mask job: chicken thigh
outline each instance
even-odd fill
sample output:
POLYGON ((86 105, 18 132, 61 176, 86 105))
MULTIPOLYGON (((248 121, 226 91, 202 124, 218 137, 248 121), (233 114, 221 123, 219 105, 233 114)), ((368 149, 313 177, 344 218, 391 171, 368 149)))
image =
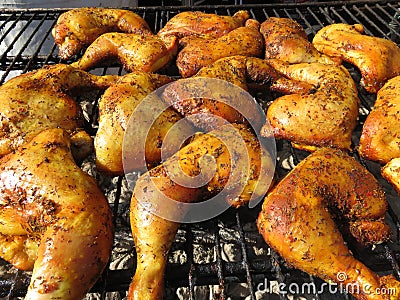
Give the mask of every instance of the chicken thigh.
POLYGON ((94 180, 76 165, 71 154, 69 136, 61 129, 49 129, 42 132, 26 145, 0 159, 0 233, 1 257, 20 269, 27 270, 34 269, 25 299, 81 299, 95 283, 105 267, 110 255, 113 237, 112 214, 106 199, 94 180))
POLYGON ((183 48, 178 54, 176 62, 177 66, 182 77, 189 77, 195 75, 202 67, 207 66, 219 59, 225 57, 237 55, 252 56, 258 57, 262 56, 264 45, 263 37, 259 31, 260 24, 255 19, 248 19, 244 27, 240 27, 218 38, 187 37, 181 40, 183 48))
MULTIPOLYGON (((264 201, 262 209, 257 221, 258 227, 266 242, 284 258, 287 263, 312 275, 344 285, 350 284, 359 287, 353 295, 358 299, 389 299, 376 293, 383 287, 399 287, 399 282, 392 276, 380 277, 351 255, 334 220, 335 211, 343 223, 343 218, 349 222, 350 231, 357 239, 365 244, 378 243, 388 239, 390 230, 384 221, 387 206, 384 193, 375 178, 353 158, 339 150, 325 148, 315 152, 301 162, 273 188, 264 201)), ((396 296, 390 299, 398 299, 400 290, 396 291, 396 296)))
POLYGON ((196 36, 208 38, 217 38, 222 36, 239 27, 243 26, 246 20, 250 18, 249 11, 242 10, 237 12, 232 16, 225 16, 206 13, 198 11, 185 11, 177 14, 168 21, 163 28, 161 28, 157 34, 160 36, 167 36, 172 35, 181 38, 189 36, 196 36))
POLYGON ((340 58, 335 60, 319 52, 309 40, 303 27, 297 21, 287 18, 283 18, 271 17, 262 23, 260 29, 265 41, 265 59, 278 59, 292 64, 296 63, 317 62, 331 64, 341 64, 340 58))
POLYGON ((127 10, 102 8, 75 8, 60 15, 55 26, 52 31, 55 42, 59 47, 59 56, 63 59, 68 59, 79 53, 80 50, 89 45, 101 35, 107 32, 122 32, 139 34, 144 35, 152 35, 151 30, 145 20, 133 12, 127 10))
POLYGON ((72 131, 83 126, 83 117, 79 106, 72 97, 71 94, 84 90, 91 89, 104 89, 117 80, 118 76, 110 75, 102 76, 98 76, 90 74, 67 65, 59 64, 51 66, 47 66, 41 69, 12 78, 0 87, 0 156, 4 155, 13 151, 25 143, 29 141, 40 132, 45 129, 52 128, 61 128, 72 131))
POLYGON ((354 65, 360 70, 362 77, 362 83, 366 90, 371 93, 375 93, 384 85, 387 80, 400 74, 400 48, 392 41, 386 39, 364 35, 364 27, 360 24, 351 25, 339 23, 329 25, 319 30, 313 39, 314 46, 321 52, 329 56, 338 57, 354 65))
POLYGON ((180 115, 171 108, 169 108, 154 94, 149 102, 149 106, 143 107, 139 105, 144 98, 158 88, 172 81, 168 76, 142 72, 134 72, 121 77, 119 81, 106 90, 99 102, 99 125, 95 140, 96 163, 98 168, 104 172, 115 175, 121 175, 125 172, 138 171, 143 171, 145 167, 151 167, 161 162, 161 154, 167 157, 175 153, 183 141, 182 138, 191 136, 194 130, 190 123, 184 121, 180 115), (140 142, 135 139, 146 137, 145 149, 141 149, 140 142), (137 123, 134 128, 130 127, 134 132, 125 132, 129 127, 129 121, 137 123), (150 116, 156 110, 162 112, 159 116, 154 118, 150 116), (147 132, 146 121, 155 121, 147 132), (123 142, 127 143, 128 139, 132 147, 125 147, 123 153, 123 142), (169 139, 167 145, 163 143, 168 133, 169 139), (129 120, 135 111, 136 120, 129 120), (145 157, 145 163, 140 159, 145 157))
MULTIPOLYGON (((251 131, 242 125, 227 125, 209 133, 199 135, 190 143, 160 165, 141 176, 136 183, 131 202, 130 218, 133 236, 135 242, 137 257, 137 266, 135 275, 129 289, 128 299, 162 299, 164 274, 168 253, 180 223, 189 211, 185 203, 192 203, 207 199, 220 193, 222 202, 237 207, 247 204, 251 199, 262 197, 267 191, 272 180, 274 169, 274 160, 251 131), (234 150, 237 145, 244 147, 241 151, 234 150), (203 185, 198 183, 206 179, 203 185), (180 169, 179 174, 173 171, 180 169), (189 183, 194 180, 196 185, 189 183)), ((200 209, 196 207, 191 213, 199 213, 200 209)), ((208 208, 208 214, 216 213, 208 208)))
MULTIPOLYGON (((312 151, 319 147, 332 147, 349 150, 351 146, 351 140, 358 116, 359 101, 356 85, 348 71, 342 66, 337 66, 318 63, 306 63, 290 65, 277 60, 267 61, 279 72, 291 79, 307 83, 315 86, 315 92, 306 95, 296 94, 285 95, 275 100, 269 107, 267 111, 267 118, 269 122, 261 134, 265 136, 271 136, 270 126, 272 126, 275 138, 290 140, 296 147, 312 151)), ((284 92, 284 86, 278 88, 284 92)))

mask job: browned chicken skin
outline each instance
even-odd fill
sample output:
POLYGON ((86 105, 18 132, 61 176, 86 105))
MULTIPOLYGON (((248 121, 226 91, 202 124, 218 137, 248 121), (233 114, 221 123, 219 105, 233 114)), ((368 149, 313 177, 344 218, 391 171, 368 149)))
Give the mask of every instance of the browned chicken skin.
POLYGON ((177 42, 175 37, 165 40, 155 35, 149 35, 145 36, 137 34, 117 33, 105 33, 97 38, 87 49, 80 60, 70 65, 83 70, 88 70, 96 66, 101 62, 112 59, 117 60, 123 65, 124 69, 130 72, 135 71, 154 72, 167 65, 176 54, 177 50, 177 42))
MULTIPOLYGON (((351 76, 343 66, 337 66, 318 63, 306 63, 290 65, 277 60, 267 61, 279 72, 291 79, 307 83, 315 86, 316 92, 305 95, 297 94, 285 95, 275 100, 268 109, 267 118, 276 138, 289 140, 298 148, 314 151, 317 147, 332 147, 344 149, 350 149, 352 133, 356 125, 356 121, 358 116, 359 100, 356 86, 351 76)), ((261 134, 268 137, 271 133, 269 124, 261 134)), ((282 92, 285 88, 279 87, 282 92)))
POLYGON ((151 30, 145 20, 138 15, 128 10, 100 8, 76 8, 61 14, 52 32, 55 42, 59 47, 59 56, 63 59, 69 59, 74 55, 79 53, 80 50, 89 45, 101 35, 107 32, 122 32, 139 34, 144 35, 152 35, 151 30))
POLYGON ((220 126, 225 122, 251 124, 255 130, 259 130, 264 121, 264 117, 254 99, 246 92, 248 89, 248 83, 251 79, 256 82, 278 85, 290 86, 297 91, 308 91, 313 87, 303 83, 291 81, 277 72, 266 62, 259 58, 240 56, 233 56, 222 58, 203 68, 191 79, 178 80, 167 87, 163 94, 163 100, 174 108, 184 116, 189 118, 196 126, 205 130, 211 130, 220 126), (213 78, 223 80, 227 82, 201 80, 202 78, 207 79, 213 78), (242 89, 235 89, 230 86, 226 82, 233 84, 242 89), (213 117, 206 118, 203 114, 209 114, 213 117))
POLYGON ((400 194, 400 157, 396 157, 398 158, 394 158, 382 167, 382 175, 387 181, 391 183, 399 194, 400 194))
MULTIPOLYGON (((387 204, 383 191, 374 177, 354 159, 341 151, 326 148, 318 150, 304 160, 275 186, 265 199, 257 223, 258 227, 266 242, 282 256, 290 265, 327 281, 331 280, 344 285, 349 284, 356 284, 359 288, 359 292, 353 295, 358 299, 389 299, 375 293, 377 288, 399 286, 399 282, 391 276, 380 278, 363 264, 354 258, 348 249, 335 223, 330 209, 338 212, 350 222, 350 228, 354 227, 352 232, 357 238, 365 243, 375 243, 388 239, 389 227, 383 223, 387 204), (371 223, 370 232, 363 232, 358 229, 360 223, 371 223)), ((391 299, 398 299, 400 290, 396 290, 397 296, 391 299)), ((361 229, 369 228, 362 225, 361 229)))
POLYGON ((360 139, 359 152, 364 158, 382 163, 386 163, 395 158, 400 157, 400 117, 399 113, 400 105, 400 76, 391 79, 378 91, 376 100, 372 110, 365 121, 360 139))
POLYGON ((74 130, 83 126, 83 120, 80 107, 71 96, 72 93, 88 89, 105 89, 117 79, 117 76, 110 75, 104 76, 98 76, 90 74, 67 65, 59 64, 58 65, 48 66, 38 70, 18 76, 9 80, 0 87, 0 156, 4 155, 11 152, 21 145, 29 141, 41 131, 50 128, 62 128, 66 130, 74 130))
POLYGON ((165 36, 172 35, 181 38, 189 36, 198 36, 208 38, 217 38, 222 36, 239 27, 243 26, 246 20, 250 18, 249 12, 242 10, 237 12, 232 16, 223 16, 214 14, 210 14, 198 11, 187 11, 179 13, 170 19, 165 25, 157 34, 160 36, 165 36))
POLYGON ((237 55, 252 56, 258 57, 262 56, 264 45, 263 37, 259 31, 260 24, 255 19, 250 19, 246 21, 245 26, 233 30, 225 35, 218 38, 210 38, 188 37, 181 40, 184 46, 182 50, 178 54, 176 62, 177 66, 182 77, 189 77, 195 75, 201 68, 209 65, 220 58, 237 55))
POLYGON ((168 145, 163 148, 163 155, 170 156, 175 153, 181 144, 181 138, 187 136, 191 136, 194 130, 190 123, 186 122, 177 125, 176 123, 181 120, 180 115, 171 108, 167 108, 159 98, 153 100, 151 103, 153 107, 143 107, 140 112, 136 111, 139 104, 146 96, 158 88, 172 81, 172 79, 166 76, 156 74, 140 72, 134 72, 126 75, 120 78, 117 83, 113 85, 105 91, 99 102, 99 127, 95 139, 96 163, 98 168, 104 172, 115 175, 122 175, 126 172, 137 171, 142 171, 145 166, 138 157, 145 157, 148 167, 153 166, 161 161, 161 148, 167 133, 171 134, 170 130, 175 124, 175 140, 168 139, 168 145), (123 164, 123 141, 134 137, 125 135, 129 122, 135 122, 130 119, 134 111, 136 116, 144 118, 137 121, 135 136, 146 137, 146 147, 141 150, 139 145, 132 140, 128 141, 137 146, 130 149, 125 148, 125 164, 123 164), (157 106, 158 111, 164 111, 156 120, 148 133, 143 119, 152 120, 151 114, 157 106), (141 131, 140 135, 137 131, 141 131))
POLYGON ((246 204, 252 198, 262 197, 266 192, 272 179, 274 162, 250 130, 242 125, 235 126, 237 131, 235 135, 224 126, 217 130, 198 136, 190 143, 160 165, 141 176, 136 184, 132 198, 130 215, 131 225, 137 253, 137 264, 136 273, 130 286, 128 299, 162 299, 164 275, 167 255, 179 225, 178 220, 183 219, 187 211, 187 207, 179 207, 165 202, 165 196, 179 202, 190 203, 202 200, 218 193, 225 188, 231 191, 224 196, 223 200, 236 207, 246 204), (202 160, 211 155, 215 160, 215 171, 209 181, 203 186, 197 188, 187 187, 176 183, 176 176, 173 180, 167 171, 178 165, 182 168, 178 178, 185 178, 181 174, 192 178, 200 173, 205 174, 201 168, 202 160), (229 153, 228 148, 244 142, 245 152, 229 153), (231 176, 235 176, 232 186, 226 187, 227 183, 231 176), (162 212, 163 216, 168 215, 169 219, 155 215, 155 211, 162 212), (232 173, 240 169, 240 180, 232 173), (243 161, 247 151, 249 166, 243 161), (232 159, 238 164, 232 169, 232 159), (240 156, 235 158, 231 156, 240 156))
POLYGON ((96 182, 76 165, 71 154, 69 136, 61 129, 51 129, 42 132, 24 147, 0 159, 0 231, 1 257, 9 261, 18 268, 28 270, 34 268, 26 299, 81 299, 95 283, 105 267, 110 255, 113 237, 112 226, 112 214, 105 197, 97 186, 96 182))
POLYGON ((400 74, 400 48, 392 41, 381 38, 369 36, 362 34, 364 30, 363 26, 360 24, 351 25, 338 23, 340 24, 332 24, 322 28, 315 36, 313 40, 314 46, 321 52, 329 56, 336 56, 356 66, 360 70, 362 77, 362 83, 367 91, 371 93, 375 93, 384 85, 387 80, 400 74))
POLYGON ((260 29, 265 41, 265 59, 278 59, 292 64, 296 63, 317 62, 331 64, 341 64, 340 58, 335 60, 325 55, 320 53, 308 39, 307 35, 303 27, 297 21, 287 18, 283 18, 271 17, 262 23, 260 29))

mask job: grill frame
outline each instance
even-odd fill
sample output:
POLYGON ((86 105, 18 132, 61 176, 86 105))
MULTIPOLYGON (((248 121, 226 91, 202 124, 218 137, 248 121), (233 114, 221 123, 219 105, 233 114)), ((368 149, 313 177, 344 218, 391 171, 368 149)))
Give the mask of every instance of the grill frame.
MULTIPOLYGON (((254 225, 260 206, 252 210, 242 208, 238 210, 230 209, 219 217, 200 224, 183 224, 171 252, 182 250, 186 255, 186 264, 169 263, 166 272, 166 287, 172 291, 179 287, 186 287, 186 294, 189 299, 195 299, 198 286, 215 285, 221 299, 227 299, 231 285, 244 283, 247 287, 248 299, 256 299, 257 290, 266 279, 288 284, 295 281, 313 283, 317 286, 321 285, 321 281, 297 270, 290 269, 281 258, 264 244, 254 225), (210 249, 214 252, 210 263, 195 263, 196 249, 192 246, 199 244, 200 248, 210 249), (241 261, 227 261, 223 254, 225 244, 235 244, 240 251, 241 261), (230 229, 236 238, 230 240, 220 233, 230 229), (266 250, 267 254, 255 255, 255 248, 266 250), (205 235, 204 241, 199 243, 205 235)), ((319 28, 333 22, 360 23, 364 25, 367 34, 400 41, 400 1, 348 1, 308 3, 288 3, 258 4, 234 6, 228 5, 209 5, 197 6, 196 10, 227 15, 231 15, 239 9, 248 9, 252 17, 262 21, 271 16, 293 18, 301 24, 311 38, 319 28)), ((0 84, 18 74, 33 70, 45 64, 59 63, 56 46, 45 39, 51 39, 50 32, 58 16, 69 9, 0 9, 0 45, 9 35, 14 35, 18 41, 5 49, 0 47, 0 84), (37 35, 44 26, 45 35, 30 55, 25 53, 32 43, 29 38, 37 35), (38 26, 27 37, 23 38, 23 33, 34 24, 38 26), (42 45, 49 44, 47 50, 42 53, 42 45), (15 36, 18 25, 22 25, 15 36)), ((377 177, 386 191, 389 204, 388 219, 394 230, 394 241, 378 246, 373 250, 369 248, 363 250, 352 248, 353 253, 369 266, 380 274, 394 273, 400 279, 400 243, 399 239, 400 225, 400 212, 399 197, 394 190, 379 174, 379 165, 361 159, 354 150, 352 154, 377 177)), ((127 291, 134 269, 106 270, 91 292, 99 293, 101 299, 107 299, 109 292, 127 291)), ((121 200, 123 189, 123 177, 105 178, 94 171, 93 175, 99 180, 113 182, 112 187, 105 190, 114 212, 116 229, 128 230, 129 226, 125 211, 127 203, 121 200)), ((192 7, 165 6, 129 8, 143 17, 156 33, 173 15, 182 11, 193 10, 192 7)), ((29 273, 16 270, 10 278, 0 278, 0 297, 10 298, 23 296, 29 283, 29 273)), ((293 148, 285 141, 278 141, 278 176, 282 177, 308 154, 293 148)), ((375 101, 375 96, 367 94, 358 84, 361 102, 360 121, 354 135, 353 146, 357 147, 362 124, 375 101)), ((336 295, 316 293, 305 298, 310 299, 348 299, 352 297, 340 293, 336 295)), ((86 121, 86 128, 91 134, 95 134, 97 123, 96 109, 86 121)), ((100 74, 114 73, 123 74, 122 68, 105 68, 93 70, 100 74)), ((358 71, 353 66, 347 66, 357 83, 360 79, 358 71)), ((270 100, 262 95, 258 99, 265 108, 270 100)), ((177 76, 176 70, 167 70, 168 75, 177 76)), ((286 299, 284 295, 279 294, 279 299, 286 299)), ((96 106, 96 99, 92 105, 96 106)))

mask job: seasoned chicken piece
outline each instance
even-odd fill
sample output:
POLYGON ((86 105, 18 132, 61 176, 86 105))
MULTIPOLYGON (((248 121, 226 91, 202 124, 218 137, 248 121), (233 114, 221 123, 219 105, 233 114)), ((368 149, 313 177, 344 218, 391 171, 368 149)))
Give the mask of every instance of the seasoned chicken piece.
MULTIPOLYGON (((290 65, 277 60, 267 61, 279 72, 291 79, 304 82, 315 86, 315 93, 304 95, 297 94, 285 95, 275 100, 269 107, 267 113, 268 125, 260 133, 265 136, 271 136, 270 126, 272 126, 274 136, 279 139, 286 139, 294 143, 296 147, 312 151, 319 147, 332 147, 344 149, 350 149, 352 133, 356 125, 356 121, 358 116, 359 100, 356 86, 349 72, 342 66, 337 66, 318 63, 306 63, 290 65)), ((284 87, 280 86, 279 90, 284 92, 284 87)))
MULTIPOLYGON (((250 130, 243 126, 234 126, 235 130, 228 130, 231 124, 209 133, 197 136, 194 140, 160 165, 141 176, 136 183, 131 202, 130 218, 137 255, 137 266, 135 275, 129 289, 128 299, 162 299, 164 275, 167 255, 179 226, 179 221, 184 219, 189 208, 183 203, 197 202, 211 197, 221 192, 221 200, 237 207, 248 203, 250 199, 262 197, 267 191, 272 179, 274 161, 250 130), (242 151, 234 151, 236 145, 244 146, 242 151), (181 173, 172 172, 179 167, 181 173), (172 205, 173 200, 179 203, 181 205, 172 205), (197 184, 205 179, 204 185, 197 184), (211 167, 210 160, 214 161, 211 167), (235 164, 234 169, 232 164, 233 160, 235 164)), ((195 211, 191 210, 192 215, 198 213, 198 207, 195 211)), ((210 214, 216 213, 209 210, 210 214)))
POLYGON ((0 87, 0 156, 4 155, 13 151, 19 146, 29 141, 41 131, 50 128, 62 128, 68 130, 74 130, 83 126, 83 119, 80 107, 70 95, 83 90, 92 89, 104 89, 117 80, 117 76, 112 75, 98 76, 90 74, 67 65, 59 64, 58 65, 48 66, 38 70, 18 76, 9 80, 0 87))
POLYGON ((389 299, 374 293, 383 286, 400 286, 398 282, 392 276, 380 278, 362 263, 353 257, 335 223, 333 211, 340 214, 341 224, 345 218, 349 223, 351 231, 356 238, 365 243, 378 243, 389 238, 389 228, 384 222, 385 212, 387 206, 384 193, 375 178, 354 159, 340 150, 328 149, 320 149, 309 156, 301 162, 272 189, 265 199, 257 221, 257 225, 266 242, 274 249, 292 266, 327 281, 331 280, 346 286, 350 285, 359 287, 359 292, 352 295, 359 299, 389 299))
POLYGON ((189 37, 182 39, 181 42, 184 46, 182 50, 178 54, 176 63, 180 73, 183 77, 189 77, 196 74, 202 67, 207 66, 219 59, 225 57, 237 55, 252 56, 256 56, 257 57, 262 55, 264 45, 263 38, 259 30, 260 23, 253 19, 246 20, 245 26, 233 30, 227 34, 218 38, 211 38, 189 37))
POLYGON ((224 16, 196 11, 187 11, 179 13, 170 19, 165 25, 157 34, 160 36, 167 36, 172 35, 181 38, 189 36, 196 36, 208 38, 217 38, 222 36, 239 27, 243 26, 246 20, 250 18, 249 12, 241 9, 232 16, 224 16))
POLYGON ((150 72, 154 72, 160 69, 169 63, 176 54, 177 50, 177 43, 175 38, 165 41, 154 35, 145 36, 137 34, 115 33, 105 33, 99 37, 88 47, 80 60, 70 65, 83 70, 88 70, 96 66, 101 62, 115 59, 121 63, 124 69, 130 72, 137 71, 150 72))
POLYGON ((400 117, 399 113, 400 107, 400 76, 391 79, 378 91, 376 100, 373 108, 364 123, 360 140, 359 148, 358 148, 360 155, 364 158, 382 163, 387 163, 392 159, 400 156, 400 117))
POLYGON ((400 194, 400 157, 396 157, 398 158, 394 158, 387 163, 382 169, 382 173, 383 177, 395 187, 396 191, 400 194))
MULTIPOLYGON (((192 78, 188 79, 180 79, 165 88, 162 99, 191 121, 198 127, 208 131, 217 128, 226 122, 233 123, 241 123, 250 124, 255 127, 255 130, 259 130, 264 122, 264 114, 260 109, 253 98, 244 91, 248 90, 247 83, 251 80, 263 83, 271 83, 278 85, 290 86, 290 81, 282 75, 277 72, 266 62, 259 58, 240 56, 230 56, 232 57, 221 58, 208 66, 201 68, 199 72, 192 78), (211 78, 223 80, 223 82, 218 80, 212 81, 202 80, 202 78, 211 78), (229 83, 234 84, 242 89, 233 88, 229 83), (206 113, 208 117, 204 117, 206 113)), ((312 86, 298 82, 292 82, 293 90, 300 91, 308 91, 312 86)))
POLYGON ((138 15, 128 10, 101 8, 75 8, 60 15, 55 26, 52 31, 55 42, 59 47, 59 56, 63 59, 68 59, 79 53, 79 51, 89 45, 101 35, 107 32, 122 32, 139 34, 144 35, 152 35, 151 30, 145 20, 138 15))
POLYGON ((138 108, 139 103, 154 90, 172 81, 169 77, 156 74, 141 72, 135 72, 123 76, 120 80, 105 91, 99 102, 99 127, 95 139, 96 162, 99 169, 107 173, 115 175, 121 175, 125 172, 140 171, 147 165, 140 160, 145 156, 148 168, 161 162, 161 150, 163 146, 163 155, 170 156, 176 152, 182 142, 181 138, 191 136, 194 130, 191 124, 181 119, 180 115, 171 108, 167 108, 159 98, 155 95, 149 103, 152 107, 147 106, 138 108), (124 150, 125 164, 123 164, 123 147, 124 137, 131 138, 130 142, 137 147, 124 150), (145 149, 140 149, 139 143, 131 139, 147 137, 145 149), (129 122, 136 122, 141 125, 135 126, 136 132, 126 133, 129 122), (146 120, 156 121, 147 133, 146 120), (156 111, 162 111, 161 115, 155 118, 150 115, 156 111), (169 138, 167 145, 162 144, 168 132, 169 138), (135 111, 135 121, 129 119, 135 111), (173 140, 171 134, 175 135, 173 140), (174 125, 174 131, 171 130, 174 125))
POLYGON ((265 58, 270 59, 278 59, 292 64, 296 63, 317 62, 331 64, 339 64, 341 63, 340 59, 333 59, 325 55, 320 53, 308 39, 307 35, 303 27, 297 21, 287 18, 283 18, 271 17, 262 23, 260 29, 265 41, 265 58))
POLYGON ((112 213, 104 196, 93 179, 76 165, 71 154, 69 136, 61 129, 49 129, 40 133, 28 144, 0 159, 0 231, 1 257, 12 263, 15 267, 25 270, 33 269, 32 277, 25 299, 81 299, 95 283, 105 267, 110 255, 113 237, 112 213))
POLYGON ((338 57, 354 65, 360 70, 362 77, 362 83, 366 90, 371 93, 376 93, 384 84, 387 80, 400 74, 400 48, 393 42, 389 40, 381 38, 369 36, 363 34, 364 30, 363 26, 360 24, 351 25, 338 23, 326 26, 317 32, 313 40, 314 46, 321 52, 329 56, 338 57))

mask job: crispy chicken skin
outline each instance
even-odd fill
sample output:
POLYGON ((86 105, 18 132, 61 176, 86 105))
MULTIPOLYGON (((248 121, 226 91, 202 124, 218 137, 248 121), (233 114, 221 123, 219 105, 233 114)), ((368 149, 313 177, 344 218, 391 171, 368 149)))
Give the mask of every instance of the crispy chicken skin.
MULTIPOLYGON (((223 122, 251 124, 258 131, 264 122, 263 113, 257 108, 259 108, 248 95, 245 91, 248 91, 248 82, 253 81, 265 84, 281 84, 289 87, 291 81, 280 74, 266 62, 259 58, 240 56, 232 56, 219 59, 208 66, 202 68, 193 78, 211 78, 220 79, 233 84, 242 89, 234 89, 218 81, 188 81, 185 79, 177 81, 165 88, 162 99, 174 108, 185 117, 190 117, 190 120, 198 127, 208 131, 223 125, 223 122), (197 96, 193 91, 201 91, 201 97, 197 96), (249 119, 245 119, 242 114, 244 111, 249 119), (205 118, 204 114, 209 114, 213 117, 205 118)), ((296 90, 309 91, 312 86, 298 82, 291 82, 294 88, 296 85, 296 90)))
MULTIPOLYGON (((318 63, 306 63, 290 65, 277 60, 267 61, 279 72, 291 79, 307 83, 315 87, 315 92, 310 94, 292 94, 283 96, 275 100, 269 107, 267 111, 267 119, 272 127, 274 136, 279 139, 286 139, 292 142, 296 147, 312 151, 319 147, 332 147, 350 150, 352 133, 355 127, 358 115, 359 101, 357 89, 354 81, 346 69, 342 66, 337 66, 318 63)), ((264 131, 260 133, 265 136, 270 136, 269 124, 264 131)), ((284 92, 284 87, 280 86, 279 90, 284 92)))
POLYGON ((178 54, 176 62, 177 66, 182 77, 189 77, 194 75, 203 67, 208 65, 221 58, 230 56, 239 55, 261 57, 263 52, 264 44, 263 38, 259 30, 260 23, 253 19, 246 20, 245 26, 235 29, 223 36, 216 38, 211 38, 189 37, 182 39, 181 42, 184 46, 182 50, 178 54))
POLYGON ((13 151, 21 145, 29 141, 41 131, 50 128, 62 128, 66 130, 74 130, 83 126, 83 120, 80 108, 71 95, 79 91, 83 91, 87 89, 104 89, 117 80, 117 76, 112 75, 100 76, 93 75, 64 64, 58 64, 51 66, 46 66, 41 69, 34 71, 12 78, 0 87, 0 156, 4 155, 13 151))
POLYGON ((59 56, 63 59, 68 59, 80 52, 80 50, 88 46, 101 35, 107 32, 122 32, 139 34, 144 35, 151 35, 152 32, 145 20, 138 15, 128 10, 100 8, 75 8, 60 15, 55 26, 52 31, 55 42, 59 47, 59 56))
POLYGON ((1 257, 9 261, 18 268, 25 270, 34 268, 26 299, 81 299, 97 280, 105 267, 110 255, 113 237, 112 226, 112 213, 104 196, 93 179, 76 165, 71 154, 69 136, 61 129, 50 129, 42 132, 24 147, 0 159, 0 229, 1 257))
POLYGON ((394 158, 388 162, 388 163, 383 166, 381 171, 382 175, 387 181, 391 183, 399 194, 400 194, 400 157, 396 157, 398 158, 394 158))
MULTIPOLYGON (((170 202, 166 203, 164 199, 168 197, 178 202, 190 203, 200 201, 218 193, 225 188, 230 191, 224 199, 234 207, 245 205, 253 197, 262 197, 268 189, 270 183, 265 178, 272 180, 273 168, 273 161, 264 148, 259 144, 258 140, 249 129, 242 125, 234 125, 241 138, 227 130, 225 126, 206 134, 199 135, 190 143, 160 165, 144 174, 138 179, 132 196, 130 216, 132 231, 137 253, 137 266, 135 275, 129 289, 128 299, 162 299, 164 275, 167 255, 180 223, 168 220, 155 214, 148 208, 155 207, 160 211, 167 212, 177 220, 184 217, 187 211, 185 207, 172 206, 170 202), (210 155, 214 157, 216 168, 209 180, 204 186, 195 188, 182 186, 170 177, 168 171, 179 165, 183 175, 191 177, 196 176, 204 170, 201 169, 202 161, 210 155), (243 158, 235 160, 229 152, 228 147, 241 143, 244 141, 250 165, 243 164, 243 158), (235 170, 240 170, 240 180, 234 180, 234 184, 229 187, 225 186, 235 170), (232 157, 237 164, 232 170, 232 157), (241 185, 239 181, 244 185, 238 190, 236 185, 241 185)), ((246 153, 240 152, 232 155, 246 155, 246 153)))
POLYGON ((70 65, 83 70, 88 70, 97 66, 102 62, 112 60, 117 60, 122 64, 124 69, 130 72, 136 71, 155 72, 168 64, 177 53, 177 41, 175 37, 165 40, 155 35, 149 35, 145 36, 138 34, 116 33, 105 33, 97 38, 86 50, 81 59, 70 65))
POLYGON ((343 217, 350 222, 351 232, 360 240, 365 243, 378 243, 388 238, 389 228, 384 222, 385 212, 387 206, 384 193, 375 178, 353 158, 340 150, 324 148, 313 153, 301 162, 272 189, 265 199, 257 221, 257 225, 266 242, 282 256, 290 265, 327 281, 331 281, 344 284, 357 284, 360 288, 360 292, 353 295, 359 299, 387 299, 374 293, 377 288, 399 284, 392 276, 380 278, 363 264, 354 258, 347 247, 335 223, 332 211, 339 215, 343 223, 343 217), (340 272, 345 272, 345 276, 339 277, 340 272), (363 232, 366 228, 370 232, 363 232), (357 228, 362 224, 361 230, 357 228), (370 223, 370 227, 364 225, 370 223), (368 291, 363 288, 369 287, 368 291))
POLYGON ((297 21, 287 18, 270 17, 260 25, 260 29, 265 41, 265 59, 278 59, 292 64, 296 63, 317 62, 331 64, 339 64, 341 63, 340 59, 333 59, 319 52, 309 40, 303 27, 297 21))
POLYGON ((165 36, 172 35, 181 38, 189 36, 196 36, 208 38, 217 38, 222 36, 239 27, 243 26, 246 20, 250 18, 249 12, 241 9, 232 16, 224 16, 196 11, 187 11, 179 13, 170 19, 163 28, 161 28, 157 34, 160 36, 165 36))
POLYGON ((391 79, 378 91, 376 100, 372 110, 365 121, 360 139, 360 143, 358 149, 360 155, 364 158, 382 163, 387 163, 392 159, 400 156, 400 125, 399 121, 400 97, 400 75, 391 79))
MULTIPOLYGON (((163 148, 163 155, 170 156, 175 153, 182 141, 180 139, 185 136, 191 136, 194 131, 193 127, 188 122, 177 124, 175 123, 181 120, 181 116, 171 108, 167 108, 159 98, 155 99, 151 103, 159 108, 160 111, 164 110, 162 114, 156 119, 149 132, 144 132, 138 136, 147 137, 145 149, 140 149, 140 145, 131 149, 125 149, 124 155, 130 159, 125 159, 125 164, 123 164, 122 157, 122 152, 125 133, 129 122, 134 122, 130 118, 134 112, 145 118, 149 113, 150 107, 145 107, 146 110, 141 112, 135 111, 140 102, 149 94, 158 88, 172 81, 172 79, 166 76, 156 74, 141 72, 134 72, 121 77, 119 81, 106 90, 99 102, 99 127, 95 139, 96 163, 98 168, 103 172, 114 175, 120 175, 124 174, 124 170, 129 172, 134 171, 141 171, 145 164, 142 165, 142 161, 135 158, 145 156, 149 168, 153 166, 161 161, 161 147, 166 135, 175 124, 175 140, 169 139, 167 147, 163 148)), ((146 130, 147 129, 144 125, 145 120, 138 120, 137 130, 146 130)), ((149 115, 148 119, 152 119, 149 115)))
POLYGON ((375 93, 384 85, 387 80, 400 74, 400 48, 392 41, 386 39, 364 35, 364 27, 360 24, 351 25, 339 23, 326 26, 319 30, 313 39, 314 46, 321 52, 329 56, 338 57, 354 65, 360 70, 362 77, 362 83, 366 91, 371 93, 375 93))

